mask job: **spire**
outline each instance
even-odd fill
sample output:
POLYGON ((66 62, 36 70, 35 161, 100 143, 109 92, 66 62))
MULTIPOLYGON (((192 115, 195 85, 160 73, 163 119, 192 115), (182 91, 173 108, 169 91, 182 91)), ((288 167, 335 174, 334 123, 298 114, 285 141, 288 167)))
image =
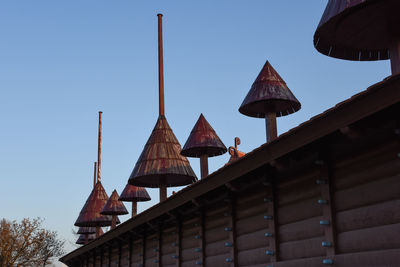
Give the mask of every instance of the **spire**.
POLYGON ((271 141, 277 138, 276 117, 283 116, 296 112, 301 108, 301 104, 296 98, 287 86, 285 82, 270 64, 267 60, 265 64, 252 86, 240 107, 239 112, 247 116, 261 118, 265 118, 266 124, 266 130, 267 142, 271 141))
POLYGON ((127 184, 124 189, 119 198, 119 200, 127 202, 132 202, 132 206, 131 217, 133 217, 137 215, 137 202, 139 202, 150 201, 151 199, 148 193, 145 188, 141 187, 134 186, 129 184, 127 184))
POLYGON ((164 104, 163 50, 162 35, 162 14, 158 14, 158 43, 159 87, 159 117, 151 135, 146 144, 143 151, 138 160, 128 182, 131 185, 147 187, 160 187, 160 201, 166 200, 167 194, 166 186, 181 186, 189 184, 197 180, 197 179, 187 159, 180 155, 181 148, 179 143, 172 131, 165 117, 164 104))
POLYGON ((161 185, 169 186, 181 186, 196 182, 196 177, 186 157, 180 155, 181 148, 179 143, 171 129, 165 117, 161 116, 158 119, 156 124, 131 174, 128 183, 137 186, 157 188, 161 185))
POLYGON ((108 199, 108 197, 100 181, 99 181, 94 188, 88 198, 80 213, 78 218, 75 223, 75 226, 84 227, 97 227, 110 226, 112 220, 111 216, 103 215, 100 214, 101 211, 108 199))
POLYGON ((199 157, 202 155, 206 155, 210 157, 221 155, 227 152, 227 148, 222 142, 214 130, 202 114, 201 114, 198 119, 191 132, 180 154, 189 157, 199 157))
POLYGON ((226 153, 227 149, 218 136, 214 130, 202 114, 201 114, 195 125, 192 130, 181 152, 181 155, 192 157, 196 157, 200 158, 201 179, 202 178, 206 177, 208 174, 208 157, 212 157, 226 153))
POLYGON ((104 206, 101 212, 101 214, 106 215, 121 215, 128 214, 128 212, 125 207, 122 201, 119 200, 119 196, 116 190, 114 190, 104 206))

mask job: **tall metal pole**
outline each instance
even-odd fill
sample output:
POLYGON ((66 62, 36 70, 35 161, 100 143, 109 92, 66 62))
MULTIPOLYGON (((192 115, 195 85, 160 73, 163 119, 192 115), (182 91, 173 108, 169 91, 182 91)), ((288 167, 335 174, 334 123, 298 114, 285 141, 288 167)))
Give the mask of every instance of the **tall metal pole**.
MULTIPOLYGON (((97 182, 101 182, 101 139, 102 131, 101 133, 102 127, 102 111, 99 111, 99 118, 98 137, 98 152, 97 171, 97 182)), ((100 229, 102 229, 98 226, 97 228, 96 226, 96 237, 97 239, 100 235, 100 229)))
POLYGON ((158 52, 159 82, 159 113, 160 117, 165 115, 164 104, 164 87, 163 66, 163 50, 162 29, 162 14, 157 14, 158 18, 158 52))
MULTIPOLYGON (((158 54, 159 76, 159 116, 163 116, 165 115, 164 104, 164 87, 163 66, 163 51, 162 30, 162 14, 157 14, 158 18, 158 54)), ((166 185, 161 184, 160 187, 160 202, 166 200, 167 196, 167 190, 166 185)))
POLYGON ((97 172, 97 181, 100 182, 101 182, 101 145, 102 127, 102 111, 99 111, 99 119, 98 136, 98 149, 97 172))
POLYGON ((97 162, 94 162, 94 177, 93 182, 94 180, 93 189, 96 185, 97 181, 97 175, 96 177, 97 171, 97 162))
POLYGON ((276 139, 277 137, 277 129, 276 118, 276 114, 274 113, 268 113, 265 115, 266 129, 266 141, 269 142, 270 142, 276 139))

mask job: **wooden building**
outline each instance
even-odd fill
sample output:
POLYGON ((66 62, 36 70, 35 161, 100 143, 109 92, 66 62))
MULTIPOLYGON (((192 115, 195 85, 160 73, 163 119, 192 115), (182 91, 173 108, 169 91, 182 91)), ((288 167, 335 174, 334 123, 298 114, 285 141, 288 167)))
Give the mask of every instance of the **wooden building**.
POLYGON ((193 184, 94 240, 59 259, 70 267, 162 266, 167 267, 205 266, 288 267, 311 266, 400 266, 400 74, 390 77, 328 110, 269 142, 193 184))

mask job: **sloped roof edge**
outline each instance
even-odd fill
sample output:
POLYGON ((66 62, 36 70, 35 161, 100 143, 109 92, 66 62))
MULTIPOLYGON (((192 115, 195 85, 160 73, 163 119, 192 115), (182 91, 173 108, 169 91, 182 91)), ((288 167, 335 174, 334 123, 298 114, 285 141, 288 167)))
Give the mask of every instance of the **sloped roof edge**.
POLYGON ((99 246, 108 242, 116 237, 128 232, 134 228, 143 224, 157 217, 186 203, 191 200, 242 176, 249 172, 262 166, 271 161, 321 138, 339 129, 400 102, 400 74, 391 76, 361 92, 327 110, 281 135, 276 140, 265 144, 248 153, 243 157, 232 163, 223 167, 199 181, 183 189, 170 197, 165 201, 157 204, 139 214, 135 217, 125 222, 86 245, 71 252, 59 259, 63 262, 67 262, 99 246))

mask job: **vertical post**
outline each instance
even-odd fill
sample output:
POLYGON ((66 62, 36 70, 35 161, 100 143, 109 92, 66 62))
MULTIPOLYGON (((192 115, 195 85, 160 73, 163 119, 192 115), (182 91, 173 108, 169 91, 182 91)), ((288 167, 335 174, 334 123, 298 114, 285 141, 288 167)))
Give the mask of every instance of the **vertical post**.
POLYGON ((140 266, 145 267, 146 261, 146 232, 144 232, 142 242, 142 260, 141 264, 143 264, 140 266))
POLYGON ((111 229, 114 229, 116 226, 117 216, 116 215, 112 215, 112 220, 111 229))
POLYGON ((157 240, 158 238, 157 254, 157 258, 158 262, 157 266, 162 267, 162 227, 160 224, 158 231, 158 236, 157 240))
POLYGON ((109 245, 109 249, 108 258, 109 267, 111 267, 112 263, 112 245, 109 245))
POLYGON ((203 208, 201 208, 200 213, 200 233, 199 233, 201 237, 200 244, 201 254, 201 258, 202 266, 206 266, 205 255, 206 257, 205 252, 206 248, 205 247, 205 212, 203 208))
POLYGON ((270 262, 277 262, 279 258, 279 245, 278 239, 279 235, 278 230, 278 211, 277 188, 276 184, 273 180, 272 182, 266 182, 267 186, 268 184, 267 193, 266 203, 267 209, 267 214, 263 216, 267 222, 268 228, 268 232, 264 234, 268 239, 269 243, 268 248, 266 254, 270 256, 270 262))
POLYGON ((93 252, 93 265, 91 266, 95 267, 96 265, 96 249, 94 249, 93 252))
POLYGON ((159 75, 159 113, 160 117, 165 115, 164 108, 164 87, 163 66, 163 50, 162 29, 162 14, 157 14, 158 18, 158 55, 159 75))
POLYGON ((132 218, 136 216, 137 214, 137 203, 136 201, 132 201, 132 209, 131 216, 132 218))
POLYGON ((391 66, 392 75, 400 73, 400 38, 395 41, 392 42, 389 49, 391 66))
POLYGON ((276 139, 277 137, 277 129, 276 118, 276 114, 274 113, 268 113, 265 115, 266 129, 266 138, 267 142, 270 142, 276 139))
POLYGON ((133 246, 133 240, 131 235, 129 239, 129 244, 128 248, 129 250, 128 254, 129 256, 129 260, 128 267, 132 267, 132 260, 133 252, 132 254, 133 246))
POLYGON ((93 182, 94 180, 93 189, 96 185, 97 181, 96 171, 97 173, 97 162, 94 162, 94 177, 93 182))
POLYGON ((101 246, 100 251, 100 267, 103 267, 104 255, 103 246, 101 246))
POLYGON ((97 239, 100 235, 100 232, 101 228, 102 227, 98 226, 96 228, 96 237, 97 239))
POLYGON ((224 230, 228 232, 228 242, 225 243, 225 246, 230 247, 230 254, 229 258, 226 259, 226 262, 232 263, 228 266, 236 267, 238 266, 237 247, 236 241, 237 237, 236 228, 236 201, 235 197, 231 192, 227 201, 228 201, 228 217, 227 226, 224 230))
POLYGON ((207 176, 208 174, 208 156, 205 154, 200 156, 200 162, 201 174, 201 178, 203 178, 207 176))
POLYGON ((318 200, 318 204, 322 205, 322 210, 323 214, 322 219, 320 222, 321 227, 324 227, 325 240, 322 242, 322 246, 326 248, 326 257, 325 261, 332 262, 334 257, 336 253, 336 239, 335 222, 334 203, 333 199, 332 186, 332 169, 326 156, 323 160, 317 160, 316 162, 320 167, 320 176, 317 182, 321 190, 321 199, 318 200))
POLYGON ((176 267, 181 267, 182 249, 181 250, 182 236, 182 224, 180 216, 177 216, 177 235, 176 240, 174 243, 175 247, 176 261, 176 267))
POLYGON ((122 255, 122 246, 121 241, 119 241, 118 256, 118 267, 121 267, 122 255))
POLYGON ((166 185, 162 185, 164 184, 160 185, 160 202, 165 201, 167 198, 167 189, 166 185))
POLYGON ((97 170, 97 182, 101 182, 101 144, 102 126, 102 111, 99 111, 99 118, 98 135, 98 156, 97 165, 98 163, 97 170))
MULTIPOLYGON (((84 234, 85 238, 84 244, 87 244, 88 242, 88 238, 89 234, 84 234)), ((0 266, 1 266, 1 265, 0 264, 0 266)))

